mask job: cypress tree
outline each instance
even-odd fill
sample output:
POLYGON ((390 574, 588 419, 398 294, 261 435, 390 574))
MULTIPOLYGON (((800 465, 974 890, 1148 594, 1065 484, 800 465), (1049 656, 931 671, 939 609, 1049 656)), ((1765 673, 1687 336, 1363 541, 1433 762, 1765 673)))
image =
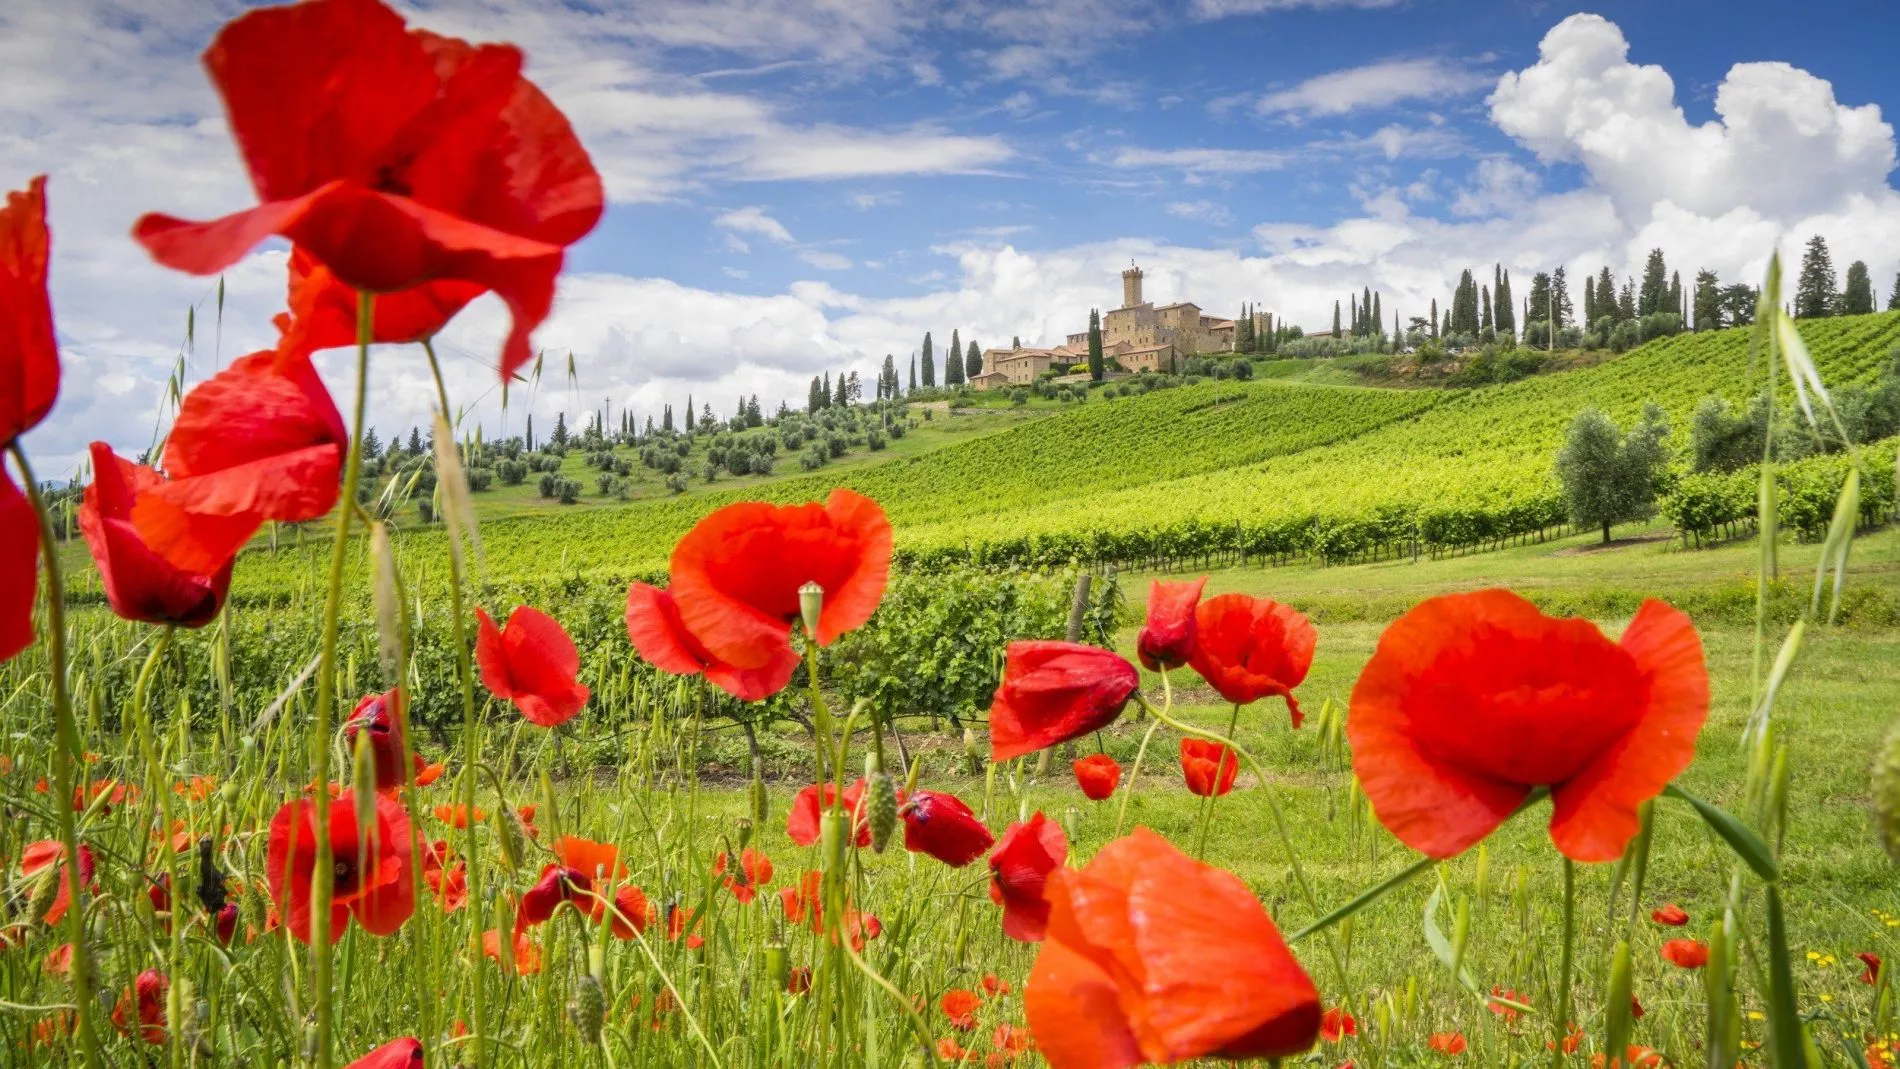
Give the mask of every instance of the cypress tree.
POLYGON ((534 440, 532 420, 531 412, 526 418, 526 427, 524 441, 524 447, 531 452, 534 448, 534 440))
POLYGON ((1381 294, 1375 291, 1372 296, 1371 333, 1384 345, 1383 318, 1381 308, 1381 294))
POLYGON ((1105 365, 1100 325, 1099 310, 1091 309, 1088 333, 1088 367, 1091 380, 1102 381, 1105 374, 1105 365))
POLYGON ((1435 340, 1439 338, 1440 334, 1437 302, 1434 297, 1431 302, 1430 317, 1430 324, 1431 338, 1435 340))
POLYGON ((1868 267, 1864 262, 1858 260, 1849 265, 1841 298, 1840 313, 1844 315, 1859 315, 1872 313, 1875 309, 1874 294, 1868 267))
POLYGON ((1583 289, 1583 320, 1587 328, 1593 326, 1600 316, 1598 304, 1598 289, 1594 281, 1587 279, 1583 289))
POLYGON ((964 383, 963 354, 959 330, 954 327, 950 345, 945 356, 945 373, 944 380, 946 386, 958 386, 964 383))
POLYGON ((1492 339, 1495 335, 1495 329, 1492 314, 1491 294, 1488 286, 1483 286, 1481 290, 1481 299, 1479 304, 1480 318, 1479 332, 1481 337, 1487 341, 1492 339))
POLYGON ((1565 324, 1571 321, 1574 307, 1571 302, 1567 287, 1565 267, 1560 266, 1551 275, 1551 297, 1554 304, 1554 329, 1561 330, 1565 324))
POLYGON ((1341 336, 1341 308, 1339 302, 1335 301, 1335 305, 1332 324, 1331 337, 1338 340, 1341 336))
POLYGON ((1698 331, 1719 329, 1723 326, 1718 277, 1715 272, 1704 269, 1697 272, 1695 281, 1692 329, 1698 331))
POLYGON ((1495 321, 1498 334, 1505 339, 1516 342, 1516 309, 1512 297, 1508 271, 1503 270, 1500 265, 1493 269, 1496 282, 1493 293, 1495 306, 1495 321))
POLYGON ((1349 294, 1347 328, 1348 336, 1356 337, 1360 335, 1360 315, 1357 304, 1357 295, 1349 294))
POLYGON ((923 339, 921 361, 922 386, 927 389, 932 388, 936 385, 935 366, 931 334, 927 331, 923 339))
POLYGON ((422 456, 423 448, 419 427, 413 426, 409 436, 406 451, 413 456, 422 456))
POLYGON ((695 417, 693 400, 690 392, 688 398, 685 408, 684 417, 684 430, 689 433, 693 431, 695 427, 695 417))
POLYGON ((1618 317, 1620 321, 1629 321, 1638 318, 1637 292, 1634 279, 1627 280, 1618 299, 1617 308, 1618 317))
POLYGON ((1359 302, 1358 314, 1356 318, 1357 332, 1359 336, 1370 336, 1373 331, 1373 320, 1371 308, 1372 302, 1372 295, 1368 285, 1362 289, 1359 302))
POLYGON ((1645 316, 1671 310, 1676 306, 1669 302, 1668 277, 1662 248, 1654 248, 1648 255, 1635 307, 1639 316, 1645 316))
POLYGON ((1686 319, 1681 281, 1679 272, 1673 272, 1671 278, 1664 307, 1658 310, 1675 313, 1681 318, 1686 319))
POLYGON ((1900 310, 1900 273, 1896 273, 1894 284, 1887 303, 1886 309, 1890 311, 1900 310))
POLYGON ((967 351, 965 357, 965 375, 966 381, 980 375, 983 371, 981 351, 976 340, 972 339, 967 345, 967 351))
POLYGON ((1796 318, 1818 318, 1833 314, 1836 302, 1836 276, 1826 242, 1820 235, 1814 235, 1807 244, 1802 261, 1794 301, 1794 314, 1796 318))
POLYGON ((914 352, 911 360, 909 369, 908 390, 913 391, 918 388, 918 370, 916 354, 914 352))

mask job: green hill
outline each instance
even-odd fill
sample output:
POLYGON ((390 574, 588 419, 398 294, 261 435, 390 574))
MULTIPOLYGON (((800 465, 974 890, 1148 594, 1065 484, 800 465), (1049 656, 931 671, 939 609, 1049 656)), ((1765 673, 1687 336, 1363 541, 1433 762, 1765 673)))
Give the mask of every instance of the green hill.
MULTIPOLYGON (((835 486, 850 486, 881 501, 897 527, 899 550, 914 562, 968 558, 994 562, 1045 563, 1074 556, 1130 562, 1220 553, 1351 558, 1417 544, 1430 548, 1467 546, 1562 525, 1563 516, 1551 471, 1552 455, 1575 412, 1591 404, 1626 422, 1650 401, 1665 407, 1685 447, 1690 412, 1710 392, 1741 401, 1762 378, 1751 364, 1748 329, 1661 339, 1601 365, 1473 391, 1389 390, 1260 382, 1195 384, 1123 399, 1087 403, 1045 418, 918 454, 716 492, 490 522, 483 527, 487 575, 500 581, 551 579, 579 574, 635 575, 662 570, 673 541, 700 516, 732 499, 755 498, 789 501, 816 499, 835 486)), ((1833 385, 1867 380, 1900 337, 1900 313, 1806 322, 1801 326, 1825 377, 1833 385)), ((307 554, 251 554, 239 565, 240 586, 293 589, 312 575, 307 554)), ((428 560, 442 535, 423 529, 399 540, 428 560)))

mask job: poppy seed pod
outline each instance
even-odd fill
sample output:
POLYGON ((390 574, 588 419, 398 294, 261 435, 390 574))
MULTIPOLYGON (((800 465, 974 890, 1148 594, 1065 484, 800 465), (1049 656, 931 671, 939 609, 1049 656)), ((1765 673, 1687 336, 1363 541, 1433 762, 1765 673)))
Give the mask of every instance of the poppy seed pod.
POLYGON ((842 871, 847 833, 848 816, 842 811, 834 807, 825 809, 820 818, 820 831, 821 853, 824 863, 824 870, 827 874, 842 871))
POLYGON ((798 595, 801 617, 808 634, 817 634, 822 613, 824 594, 823 588, 814 581, 809 581, 798 587, 798 595))
POLYGON ((1872 779, 1873 804, 1876 827, 1882 844, 1895 863, 1900 863, 1900 723, 1889 734, 1876 756, 1872 779))
POLYGON ((577 979, 567 1007, 568 1013, 583 1041, 590 1046, 600 1046, 605 1013, 605 995, 600 983, 592 974, 583 973, 577 979))
POLYGON ((524 859, 526 834, 515 811, 504 805, 497 807, 494 817, 499 850, 503 864, 511 873, 519 871, 524 859))
POLYGON ((754 821, 748 817, 740 817, 736 823, 736 833, 738 844, 741 849, 748 845, 754 830, 754 821))
POLYGON ((866 754, 866 796, 864 801, 870 832, 872 850, 881 854, 888 845, 898 822, 895 782, 883 769, 877 754, 872 752, 866 754))
POLYGON ((28 902, 27 915, 36 922, 45 920, 55 902, 63 883, 63 868, 58 865, 49 865, 39 874, 38 881, 28 902))
POLYGON ((766 945, 764 949, 764 967, 773 990, 783 990, 789 977, 790 969, 788 952, 784 944, 775 942, 766 945))

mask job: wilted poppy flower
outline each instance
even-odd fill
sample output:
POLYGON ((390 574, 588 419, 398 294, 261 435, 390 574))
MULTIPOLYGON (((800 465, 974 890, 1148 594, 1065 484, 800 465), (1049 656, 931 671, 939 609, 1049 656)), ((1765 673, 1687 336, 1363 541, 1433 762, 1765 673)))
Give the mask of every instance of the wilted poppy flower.
POLYGON ((722 884, 741 904, 748 904, 755 899, 758 888, 772 881, 774 873, 772 863, 764 853, 751 847, 745 847, 735 865, 731 864, 732 858, 728 852, 721 851, 715 858, 714 874, 723 876, 722 884), (728 872, 729 867, 738 871, 728 872))
POLYGON ((1023 991, 1027 1020, 1038 1047, 1055 1069, 1102 1069, 1212 1057, 1233 1059, 1282 1058, 1312 1047, 1323 1019, 1318 992, 1287 946, 1257 897, 1234 875, 1193 860, 1150 831, 1139 829, 1106 845, 1082 870, 1058 869, 1048 879, 1049 931, 1023 991))
MULTIPOLYGON (((118 458, 104 442, 92 442, 90 449, 94 479, 85 489, 77 520, 98 569, 109 605, 118 616, 133 621, 191 627, 203 626, 217 615, 227 594, 233 563, 230 557, 208 572, 178 569, 145 542, 131 519, 137 499, 166 483, 155 470, 118 458)), ((239 541, 249 537, 256 525, 244 517, 235 521, 239 541)), ((214 526, 233 525, 233 520, 209 515, 203 521, 214 526)))
POLYGON ((946 992, 940 999, 940 1007, 952 1027, 965 1032, 973 1030, 976 1025, 975 1015, 981 1004, 980 998, 973 992, 966 989, 953 989, 946 992))
POLYGON ((1331 1043, 1341 1042, 1344 1037, 1357 1035, 1356 1019, 1341 1008, 1336 1007, 1326 1010, 1322 1016, 1319 1033, 1321 1038, 1331 1043))
POLYGON ((500 359, 504 381, 530 358, 529 336, 550 310, 566 247, 594 228, 604 205, 601 181, 561 112, 520 71, 523 56, 513 46, 477 45, 406 28, 401 17, 380 3, 361 0, 316 0, 250 12, 226 25, 203 57, 262 204, 222 219, 197 224, 153 213, 138 220, 133 234, 161 264, 198 275, 220 272, 272 234, 304 248, 348 287, 393 294, 433 283, 460 282, 494 292, 508 305, 514 321, 500 359))
POLYGON ((1864 964, 1865 968, 1859 979, 1863 984, 1873 985, 1878 984, 1882 967, 1882 960, 1880 956, 1872 952, 1860 952, 1855 956, 1864 964))
POLYGON ((905 825, 904 839, 906 850, 927 854, 953 867, 961 867, 983 856, 995 842, 994 836, 965 803, 955 795, 919 789, 900 809, 905 825))
POLYGON ((1118 716, 1140 682, 1136 668, 1120 656, 1101 648, 1061 641, 1014 641, 1007 647, 1004 673, 990 709, 991 760, 1001 762, 1088 734, 1107 725, 1118 716))
POLYGON ((139 1025, 139 1037, 148 1044, 164 1044, 167 1037, 165 1007, 169 979, 166 975, 156 970, 148 969, 136 976, 133 991, 121 994, 111 1015, 112 1022, 120 1034, 132 1035, 131 1020, 135 1014, 139 1025))
POLYGON ((1575 861, 1598 862, 1619 858, 1638 828, 1638 808, 1690 764, 1710 696, 1700 641, 1688 616, 1654 599, 1643 604, 1618 643, 1609 642, 1588 620, 1547 618, 1526 600, 1507 590, 1438 596, 1420 604, 1387 628, 1353 691, 1347 728, 1355 770, 1380 821, 1409 847, 1434 857, 1450 858, 1485 837, 1539 787, 1549 787, 1555 804, 1549 831, 1558 850, 1575 861))
POLYGON ((389 1041, 352 1063, 344 1069, 421 1069, 424 1065, 424 1050, 419 1040, 409 1037, 389 1041))
MULTIPOLYGON (((389 790, 399 788, 406 777, 402 776, 405 741, 402 718, 397 715, 401 708, 402 692, 400 688, 393 688, 387 692, 366 696, 360 700, 344 725, 346 740, 352 753, 359 737, 366 735, 375 770, 375 783, 378 789, 389 790)), ((410 760, 413 768, 419 773, 424 767, 421 756, 412 754, 410 760)))
POLYGON ((1461 1055, 1466 1051, 1468 1044, 1462 1033, 1456 1032, 1449 1033, 1432 1033, 1428 1039, 1428 1047, 1433 1051, 1442 1055, 1451 1056, 1461 1055))
POLYGON ((837 489, 824 502, 785 506, 750 501, 727 506, 702 519, 677 545, 672 555, 670 591, 685 627, 715 659, 739 669, 760 670, 781 663, 793 623, 801 619, 800 587, 811 582, 823 589, 822 605, 814 638, 822 647, 866 622, 879 604, 888 578, 893 538, 889 522, 879 504, 850 490, 837 489))
POLYGON ((286 803, 271 820, 267 852, 267 875, 273 904, 287 914, 289 930, 300 941, 309 943, 312 935, 311 886, 315 879, 327 878, 332 881, 330 941, 340 940, 352 917, 371 935, 386 936, 398 931, 415 910, 410 827, 407 811, 388 795, 375 797, 375 817, 366 840, 358 832, 353 793, 347 792, 330 804, 328 832, 334 863, 331 873, 316 873, 315 804, 302 798, 286 803))
POLYGON ((1184 737, 1180 741, 1180 761, 1185 781, 1191 793, 1203 797, 1224 795, 1232 790, 1238 770, 1238 757, 1228 746, 1205 739, 1184 737))
POLYGON ((1207 577, 1185 582, 1167 582, 1157 579, 1151 582, 1145 623, 1137 639, 1137 653, 1142 665, 1151 670, 1172 669, 1188 663, 1196 646, 1197 630, 1197 609, 1207 577))
POLYGON ((519 975, 534 975, 540 972, 542 967, 542 954, 524 929, 517 927, 511 938, 511 963, 502 963, 502 934, 497 928, 484 931, 482 939, 484 955, 500 964, 512 964, 513 971, 519 975))
MULTIPOLYGON (((815 784, 804 788, 795 796, 787 815, 787 834, 798 846, 809 846, 819 841, 821 830, 821 813, 839 803, 839 795, 835 783, 828 781, 821 785, 815 784)), ((865 783, 861 776, 846 788, 842 796, 842 806, 847 814, 857 814, 855 844, 860 847, 869 846, 871 837, 868 819, 859 811, 865 783)))
MULTIPOLYGON (((0 450, 43 421, 57 397, 61 372, 47 281, 50 239, 45 220, 44 175, 32 179, 25 191, 9 192, 0 214, 0 450)), ((33 607, 37 588, 38 518, 25 495, 0 463, 0 662, 9 659, 33 641, 33 607)))
POLYGON ((501 629, 485 611, 477 607, 478 625, 476 656, 484 685, 499 698, 513 700, 526 719, 539 726, 554 727, 574 717, 588 701, 590 690, 576 678, 581 663, 574 643, 558 622, 536 608, 524 605, 516 608, 501 629))
POLYGON ((1200 603, 1196 611, 1197 632, 1190 664, 1198 674, 1228 702, 1243 705, 1276 694, 1286 699, 1294 728, 1299 727, 1304 717, 1291 690, 1306 678, 1317 643, 1317 633, 1308 619, 1290 607, 1267 599, 1241 594, 1224 594, 1200 603))
POLYGON ((1038 811, 1025 823, 1014 823, 1006 831, 989 858, 991 871, 990 894, 992 900, 1003 907, 1003 928, 1006 935, 1021 942, 1038 942, 1043 939, 1050 915, 1050 904, 1044 897, 1044 887, 1051 873, 1062 867, 1067 857, 1068 844, 1061 826, 1038 811))
POLYGON ((806 966, 798 966, 789 970, 786 981, 786 989, 789 994, 796 995, 801 995, 809 992, 812 984, 812 970, 806 966))
POLYGON ((1112 796, 1119 782, 1122 772, 1121 765, 1105 753, 1098 753, 1073 761, 1073 770, 1082 793, 1091 800, 1104 800, 1112 796))
POLYGON ((1660 952, 1665 961, 1685 969, 1699 969, 1707 963, 1709 952, 1707 945, 1699 940, 1684 938, 1670 940, 1664 943, 1660 952))
POLYGON ((1654 923, 1666 926, 1679 927, 1688 924, 1690 916, 1675 903, 1668 903, 1652 912, 1651 918, 1654 923))
POLYGON ((205 574, 224 566, 265 520, 304 521, 325 516, 336 503, 348 436, 341 416, 306 353, 264 350, 242 357, 185 394, 164 448, 162 466, 168 478, 138 494, 130 516, 143 542, 178 568, 205 574))
MULTIPOLYGON (((66 849, 60 840, 40 840, 28 844, 23 851, 20 872, 23 877, 31 877, 51 868, 50 872, 43 878, 55 880, 56 888, 51 904, 41 919, 49 926, 57 925, 70 906, 70 879, 63 861, 66 849)), ((94 861, 91 849, 83 844, 78 847, 80 885, 88 889, 94 888, 94 861)))
POLYGON ((759 667, 745 670, 726 663, 711 654, 684 624, 678 606, 669 592, 637 581, 630 585, 625 620, 630 641, 641 657, 663 671, 684 676, 704 673, 708 681, 742 701, 760 701, 785 689, 801 660, 788 642, 780 643, 771 659, 759 667))

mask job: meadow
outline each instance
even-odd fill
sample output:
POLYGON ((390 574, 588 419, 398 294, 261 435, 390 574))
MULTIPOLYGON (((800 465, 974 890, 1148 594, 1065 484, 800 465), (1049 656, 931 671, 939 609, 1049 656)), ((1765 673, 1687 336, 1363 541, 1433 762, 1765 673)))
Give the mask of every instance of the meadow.
POLYGON ((1891 969, 1900 952, 1900 602, 1894 442, 1849 437, 1828 388, 1872 382, 1900 338, 1900 313, 1792 321, 1771 265, 1755 329, 1674 335, 1605 361, 1481 389, 1381 389, 1340 383, 1355 366, 1265 367, 1262 381, 1123 383, 1079 401, 968 413, 886 399, 672 433, 497 443, 457 423, 429 339, 478 292, 504 297, 512 322, 495 355, 501 382, 526 370, 565 255, 606 210, 605 189, 574 132, 512 54, 413 33, 377 0, 317 0, 247 13, 222 31, 207 64, 263 203, 208 225, 148 214, 133 239, 162 266, 216 275, 272 234, 292 244, 280 342, 186 388, 151 465, 94 442, 84 488, 37 481, 24 439, 50 412, 62 372, 47 287, 46 180, 37 178, 0 208, 0 445, 0 905, 0 1064, 335 1069, 820 1066, 1118 1069, 1139 1065, 1892 1068, 1900 1042, 1891 969), (1551 455, 1587 406, 1626 424, 1654 403, 1679 426, 1709 394, 1774 397, 1824 449, 1671 483, 1658 518, 1578 533, 1556 488, 1551 455), (439 394, 429 446, 375 457, 363 446, 378 343, 431 366, 439 394), (310 353, 353 345, 351 395, 331 398, 310 353))

